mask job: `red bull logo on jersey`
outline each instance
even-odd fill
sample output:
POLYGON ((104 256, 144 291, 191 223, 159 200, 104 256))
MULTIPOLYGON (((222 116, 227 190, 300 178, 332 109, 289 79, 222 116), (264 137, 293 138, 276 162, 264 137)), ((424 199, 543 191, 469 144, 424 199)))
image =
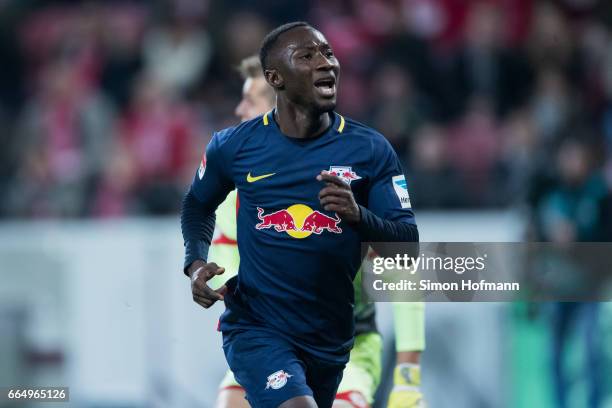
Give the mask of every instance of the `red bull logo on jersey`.
POLYGON ((274 228, 278 232, 283 232, 289 230, 296 230, 295 222, 292 215, 289 211, 285 209, 281 210, 265 215, 264 214, 264 209, 258 207, 258 218, 262 221, 256 225, 256 229, 261 229, 274 228))
POLYGON ((266 389, 279 389, 286 385, 289 378, 293 376, 289 374, 283 370, 279 370, 268 376, 267 379, 266 389))
POLYGON ((312 232, 316 234, 321 234, 325 230, 336 233, 340 233, 342 232, 341 228, 336 225, 341 221, 336 214, 336 218, 330 217, 318 211, 314 211, 314 212, 307 216, 303 223, 302 231, 308 231, 312 232))
POLYGON ((296 204, 287 208, 266 214, 264 209, 257 207, 259 223, 254 226, 257 230, 273 228, 277 232, 284 232, 294 238, 301 239, 305 238, 313 234, 320 235, 326 231, 337 234, 342 233, 342 229, 338 224, 342 221, 338 216, 332 217, 311 208, 303 204, 296 204))
POLYGON ((354 181, 363 178, 359 176, 354 172, 350 166, 330 166, 328 172, 333 175, 337 176, 350 185, 352 181, 354 181))

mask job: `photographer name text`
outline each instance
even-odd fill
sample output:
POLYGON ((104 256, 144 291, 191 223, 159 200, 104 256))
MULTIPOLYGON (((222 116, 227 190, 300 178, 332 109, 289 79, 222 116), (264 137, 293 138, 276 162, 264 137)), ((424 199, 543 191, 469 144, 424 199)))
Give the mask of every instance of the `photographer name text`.
POLYGON ((485 280, 476 281, 469 279, 465 279, 458 282, 437 282, 426 279, 423 279, 418 281, 402 280, 395 282, 386 282, 379 279, 372 282, 374 291, 421 291, 425 292, 440 291, 448 292, 451 291, 520 291, 520 284, 516 282, 489 282, 485 280))

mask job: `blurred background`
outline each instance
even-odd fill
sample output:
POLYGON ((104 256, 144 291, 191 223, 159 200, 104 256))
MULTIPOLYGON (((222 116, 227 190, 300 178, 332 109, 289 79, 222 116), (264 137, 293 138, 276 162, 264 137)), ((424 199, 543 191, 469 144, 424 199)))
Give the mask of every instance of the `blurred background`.
MULTIPOLYGON (((263 36, 277 24, 304 19, 320 29, 332 45, 342 66, 338 112, 376 128, 389 139, 403 162, 423 241, 611 241, 612 229, 612 2, 605 0, 321 0, 299 1, 261 0, 72 1, 0 0, 0 370, 0 385, 71 385, 73 407, 210 407, 225 368, 218 334, 214 330, 220 308, 205 312, 191 302, 188 281, 181 275, 182 247, 178 219, 180 203, 212 131, 235 124, 242 82, 235 68, 241 59, 257 52, 263 36)), ((612 305, 594 304, 432 304, 427 307, 427 349, 423 359, 424 390, 431 407, 612 407, 612 305)), ((380 304, 379 321, 389 350, 393 349, 390 307, 380 304)))

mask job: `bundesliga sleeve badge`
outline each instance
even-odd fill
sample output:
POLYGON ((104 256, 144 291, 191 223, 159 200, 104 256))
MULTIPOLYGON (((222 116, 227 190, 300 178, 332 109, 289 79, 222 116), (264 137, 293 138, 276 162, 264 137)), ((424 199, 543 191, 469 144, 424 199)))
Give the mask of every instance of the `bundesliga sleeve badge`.
POLYGON ((201 181, 205 173, 206 165, 206 159, 204 155, 203 154, 202 158, 198 171, 198 176, 201 181))
POLYGON ((404 175, 400 175, 392 177, 392 183, 396 194, 400 202, 402 208, 411 208, 411 204, 407 188, 407 183, 404 175))

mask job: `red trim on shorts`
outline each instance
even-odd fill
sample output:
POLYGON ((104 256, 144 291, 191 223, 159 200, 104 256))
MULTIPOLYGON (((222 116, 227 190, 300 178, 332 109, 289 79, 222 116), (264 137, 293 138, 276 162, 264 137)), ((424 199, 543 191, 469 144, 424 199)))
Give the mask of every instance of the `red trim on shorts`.
POLYGON ((222 387, 221 386, 220 391, 229 390, 235 390, 244 391, 244 389, 242 386, 238 385, 230 385, 228 386, 222 387))
POLYGON ((339 400, 344 401, 350 403, 352 407, 357 408, 367 408, 371 407, 367 403, 365 398, 361 392, 354 390, 350 390, 336 394, 335 400, 339 400), (357 405, 355 400, 359 401, 360 398, 363 401, 365 405, 361 404, 357 405), (353 394, 359 394, 356 396, 353 394))

